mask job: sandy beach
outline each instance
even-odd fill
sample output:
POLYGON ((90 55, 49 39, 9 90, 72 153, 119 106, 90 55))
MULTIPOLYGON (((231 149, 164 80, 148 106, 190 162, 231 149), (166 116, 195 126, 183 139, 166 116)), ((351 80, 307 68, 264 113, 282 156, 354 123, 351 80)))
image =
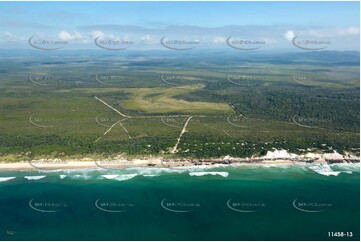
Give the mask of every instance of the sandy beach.
POLYGON ((111 169, 133 167, 145 167, 152 166, 148 164, 154 164, 158 167, 162 165, 161 160, 152 160, 154 159, 144 160, 139 159, 133 160, 101 160, 103 161, 95 160, 91 160, 84 158, 86 159, 78 160, 42 159, 40 160, 25 161, 10 163, 0 163, 0 170, 41 170, 74 169, 111 169))
MULTIPOLYGON (((184 167, 188 167, 198 165, 214 165, 219 163, 201 162, 195 163, 188 161, 166 162, 159 160, 153 160, 149 161, 145 160, 133 160, 131 161, 116 161, 109 163, 109 161, 105 162, 95 161, 63 161, 58 163, 54 162, 47 162, 31 161, 27 162, 5 163, 0 163, 0 170, 42 170, 57 170, 96 169, 117 169, 133 167, 142 167, 165 168, 184 167)), ((275 164, 293 165, 294 162, 287 160, 264 160, 266 161, 249 163, 247 162, 235 162, 231 164, 239 164, 248 165, 252 164, 267 165, 277 165, 275 164)))

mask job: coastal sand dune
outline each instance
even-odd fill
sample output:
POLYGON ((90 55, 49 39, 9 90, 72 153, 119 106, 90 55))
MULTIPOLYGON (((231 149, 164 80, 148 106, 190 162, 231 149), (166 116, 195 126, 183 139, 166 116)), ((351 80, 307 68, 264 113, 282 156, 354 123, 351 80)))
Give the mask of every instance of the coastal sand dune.
POLYGON ((0 170, 55 170, 78 169, 112 169, 144 167, 167 168, 185 167, 204 165, 209 165, 222 164, 226 165, 231 164, 243 164, 278 165, 282 164, 287 165, 292 165, 298 162, 326 163, 359 163, 359 157, 352 155, 342 155, 336 152, 324 154, 322 153, 309 153, 302 155, 293 154, 285 150, 275 150, 273 151, 268 151, 266 155, 261 157, 241 158, 236 158, 228 156, 221 158, 199 160, 183 159, 165 159, 161 157, 154 158, 132 159, 118 158, 114 159, 94 160, 89 158, 85 158, 78 160, 43 159, 10 163, 0 163, 0 170))

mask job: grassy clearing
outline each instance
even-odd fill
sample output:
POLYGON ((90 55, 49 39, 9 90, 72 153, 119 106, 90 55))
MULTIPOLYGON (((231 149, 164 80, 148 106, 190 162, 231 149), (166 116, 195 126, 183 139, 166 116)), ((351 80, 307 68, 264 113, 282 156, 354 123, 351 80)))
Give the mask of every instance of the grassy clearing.
MULTIPOLYGON (((122 108, 130 110, 142 111, 142 112, 155 114, 178 113, 201 114, 218 114, 233 113, 233 109, 228 104, 224 103, 202 102, 191 102, 176 98, 178 96, 200 90, 205 86, 201 85, 187 85, 189 86, 184 86, 165 88, 94 88, 76 89, 88 93, 101 93, 118 92, 122 91, 126 93, 130 93, 133 94, 122 103, 122 108)), ((62 93, 62 90, 58 91, 62 93)))
POLYGON ((201 114, 224 113, 229 113, 233 112, 232 108, 227 104, 222 103, 200 102, 191 102, 179 99, 176 99, 176 96, 189 93, 198 90, 203 87, 199 85, 193 85, 191 86, 185 86, 174 88, 148 88, 126 89, 125 91, 134 94, 128 100, 124 101, 124 108, 134 110, 140 110, 144 112, 151 113, 192 113, 201 114))

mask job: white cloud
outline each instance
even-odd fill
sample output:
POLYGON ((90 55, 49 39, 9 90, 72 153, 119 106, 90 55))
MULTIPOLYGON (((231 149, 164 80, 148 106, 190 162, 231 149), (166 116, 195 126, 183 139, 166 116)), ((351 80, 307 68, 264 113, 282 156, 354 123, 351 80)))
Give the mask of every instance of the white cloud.
POLYGON ((89 33, 90 37, 94 39, 98 37, 103 38, 105 36, 103 32, 101 31, 93 31, 89 33))
POLYGON ((141 43, 148 44, 155 44, 159 43, 159 39, 158 38, 154 38, 154 37, 148 34, 147 34, 143 36, 142 36, 140 40, 141 40, 141 43))
POLYGON ((343 37, 353 35, 359 35, 360 31, 359 32, 359 28, 350 26, 352 27, 345 28, 327 29, 313 29, 297 31, 297 32, 301 38, 301 36, 306 37, 310 37, 323 38, 327 37, 328 38, 339 37, 343 37))
POLYGON ((295 35, 294 31, 290 30, 288 31, 285 33, 284 32, 284 36, 288 41, 292 41, 295 36, 295 35))
POLYGON ((360 32, 358 28, 354 27, 350 27, 345 29, 340 29, 337 31, 339 35, 358 35, 360 32))
POLYGON ((148 34, 146 35, 141 37, 141 40, 144 41, 150 41, 151 40, 151 36, 148 34))
POLYGON ((349 27, 348 30, 349 33, 352 34, 357 34, 357 36, 360 32, 359 28, 353 27, 349 27))
POLYGON ((60 33, 59 31, 58 38, 63 41, 80 40, 83 38, 81 34, 80 33, 75 31, 76 32, 72 32, 74 33, 72 34, 66 31, 61 31, 60 33))
POLYGON ((226 38, 217 36, 213 38, 212 42, 216 44, 222 43, 220 44, 222 44, 226 42, 226 38))
POLYGON ((5 40, 9 40, 13 38, 13 34, 9 32, 5 32, 3 35, 3 37, 5 40))
POLYGON ((258 40, 264 41, 267 45, 271 44, 275 44, 278 43, 278 40, 274 38, 261 38, 258 40))

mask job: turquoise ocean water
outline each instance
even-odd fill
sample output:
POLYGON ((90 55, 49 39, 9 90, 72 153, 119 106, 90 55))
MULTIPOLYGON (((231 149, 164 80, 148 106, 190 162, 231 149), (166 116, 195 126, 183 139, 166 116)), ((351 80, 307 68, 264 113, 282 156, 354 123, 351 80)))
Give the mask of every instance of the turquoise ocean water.
POLYGON ((274 166, 196 167, 185 170, 158 168, 132 168, 120 170, 28 171, 0 171, 0 240, 358 240, 360 236, 359 221, 360 172, 358 164, 323 166, 308 164, 296 166, 274 166), (344 237, 329 237, 329 232, 344 232, 344 237))

